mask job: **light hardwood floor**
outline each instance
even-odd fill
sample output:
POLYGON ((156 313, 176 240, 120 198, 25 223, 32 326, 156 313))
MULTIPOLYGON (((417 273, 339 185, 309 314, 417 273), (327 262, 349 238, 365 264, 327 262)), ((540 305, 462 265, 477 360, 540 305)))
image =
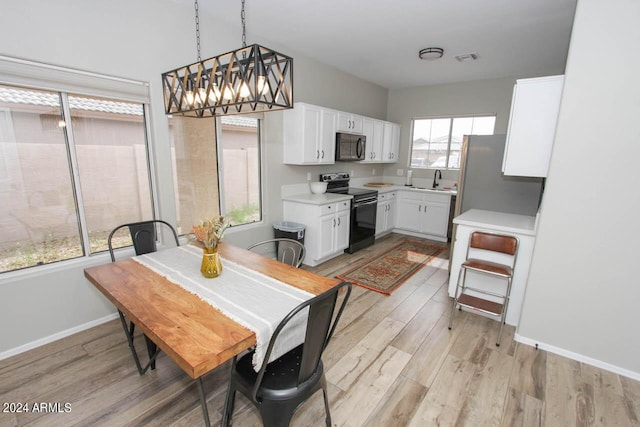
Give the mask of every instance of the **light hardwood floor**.
MULTIPOLYGON (((323 358, 327 372, 333 425, 341 426, 640 426, 640 382, 514 342, 512 327, 506 327, 500 348, 494 345, 498 327, 494 321, 462 312, 456 312, 453 331, 447 329, 451 302, 446 293, 448 256, 445 252, 388 297, 355 286, 340 326, 323 358)), ((0 426, 58 426, 77 425, 94 426, 151 425, 198 426, 203 424, 196 385, 164 354, 158 358, 157 370, 138 376, 118 320, 102 325, 0 362, 0 403, 32 403, 47 403, 56 412, 0 413, 0 426)), ((383 252, 406 237, 392 234, 366 249, 351 255, 346 254, 310 270, 333 277, 359 261, 383 252)), ((214 425, 219 423, 226 390, 228 366, 223 365, 205 377, 209 411, 214 425)), ((293 419, 292 426, 324 426, 324 410, 321 394, 317 394, 300 408, 293 419)), ((233 426, 261 426, 259 414, 239 395, 233 419, 233 426)))

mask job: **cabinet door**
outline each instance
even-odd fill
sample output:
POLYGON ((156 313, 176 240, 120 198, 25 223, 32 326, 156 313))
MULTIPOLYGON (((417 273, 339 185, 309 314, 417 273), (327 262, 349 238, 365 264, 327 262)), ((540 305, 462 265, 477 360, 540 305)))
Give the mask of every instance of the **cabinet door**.
POLYGON ((383 123, 382 121, 369 118, 363 118, 363 133, 366 137, 366 159, 361 162, 364 163, 382 163, 382 149, 383 127, 383 123))
POLYGON ((316 259, 321 259, 335 252, 334 247, 335 232, 336 222, 337 224, 336 217, 333 213, 332 215, 325 215, 320 218, 320 222, 319 245, 318 244, 319 249, 318 258, 316 259))
POLYGON ((304 144, 304 162, 311 163, 315 163, 319 161, 321 156, 318 145, 319 145, 321 118, 321 111, 319 107, 304 105, 302 114, 302 133, 301 143, 304 144))
POLYGON ((322 108, 320 112, 320 124, 321 122, 318 141, 318 151, 320 154, 318 159, 318 163, 325 164, 335 164, 335 145, 336 119, 337 113, 332 110, 322 108))
POLYGON ((395 196, 394 194, 393 198, 388 201, 387 215, 386 220, 386 230, 384 231, 389 231, 395 227, 396 219, 396 211, 397 213, 395 196))
POLYGON ((387 223, 386 219, 389 202, 384 201, 380 202, 380 195, 377 207, 376 220, 376 225, 375 234, 378 235, 386 230, 387 223))
POLYGON ((446 236, 447 232, 448 222, 449 205, 440 203, 426 202, 423 206, 422 232, 428 234, 439 236, 446 236))
POLYGON ((403 229, 417 232, 421 232, 421 228, 423 215, 423 203, 418 200, 410 200, 401 198, 397 200, 397 214, 396 218, 397 222, 397 227, 403 229))
POLYGON ((540 177, 546 177, 554 138, 563 84, 563 75, 539 78, 518 80, 514 88, 504 156, 502 169, 505 175, 540 177))
POLYGON ((382 157, 382 161, 392 163, 397 162, 398 158, 399 142, 399 136, 400 128, 397 124, 389 122, 384 122, 383 125, 382 157))
POLYGON ((338 212, 335 217, 336 222, 335 231, 335 245, 334 252, 346 249, 349 245, 350 219, 350 210, 338 212))
POLYGON ((338 112, 337 123, 337 130, 343 132, 362 134, 363 132, 363 117, 343 112, 338 112))

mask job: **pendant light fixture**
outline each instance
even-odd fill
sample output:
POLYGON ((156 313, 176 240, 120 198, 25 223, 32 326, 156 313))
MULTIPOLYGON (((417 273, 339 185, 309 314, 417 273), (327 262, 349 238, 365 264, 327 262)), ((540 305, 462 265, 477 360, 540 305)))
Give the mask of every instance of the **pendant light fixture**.
POLYGON ((245 0, 242 0, 241 18, 242 28, 242 48, 201 61, 198 0, 195 0, 195 14, 197 49, 197 62, 162 74, 166 114, 173 114, 196 117, 207 117, 286 109, 293 108, 293 58, 282 54, 257 44, 246 46, 245 0))

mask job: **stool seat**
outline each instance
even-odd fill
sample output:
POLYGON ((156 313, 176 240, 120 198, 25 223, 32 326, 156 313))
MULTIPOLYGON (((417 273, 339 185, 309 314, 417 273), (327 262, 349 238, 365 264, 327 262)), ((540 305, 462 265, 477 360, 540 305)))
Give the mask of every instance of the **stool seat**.
POLYGON ((472 270, 498 275, 506 277, 512 275, 512 270, 511 266, 490 261, 471 258, 467 260, 462 264, 461 268, 466 268, 472 270))

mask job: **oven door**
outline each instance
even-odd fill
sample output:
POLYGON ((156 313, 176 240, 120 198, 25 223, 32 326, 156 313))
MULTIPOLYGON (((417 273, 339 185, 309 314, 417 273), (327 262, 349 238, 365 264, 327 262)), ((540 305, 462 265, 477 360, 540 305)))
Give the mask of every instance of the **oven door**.
POLYGON ((360 243, 368 240, 372 241, 375 237, 375 232, 377 212, 377 197, 352 202, 350 237, 350 247, 356 246, 360 243))

